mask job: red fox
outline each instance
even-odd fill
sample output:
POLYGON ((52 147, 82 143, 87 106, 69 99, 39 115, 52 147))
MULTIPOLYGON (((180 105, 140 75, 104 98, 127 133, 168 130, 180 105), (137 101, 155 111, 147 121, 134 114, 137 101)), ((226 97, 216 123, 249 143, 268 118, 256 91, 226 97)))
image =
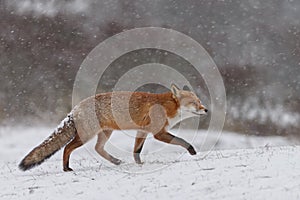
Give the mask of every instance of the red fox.
POLYGON ((80 102, 61 123, 61 125, 42 143, 31 151, 19 164, 19 168, 24 171, 32 168, 40 164, 66 145, 63 154, 63 171, 73 171, 69 166, 69 160, 71 152, 85 143, 97 134, 98 137, 95 149, 101 156, 114 164, 118 165, 122 162, 108 153, 104 148, 105 144, 111 135, 113 130, 133 129, 138 131, 136 136, 133 153, 134 159, 136 163, 141 164, 140 154, 142 150, 147 134, 151 132, 156 140, 184 147, 191 155, 195 155, 196 152, 192 145, 184 140, 169 133, 167 129, 184 119, 194 116, 206 114, 208 111, 201 103, 199 99, 193 92, 181 90, 175 85, 171 84, 171 92, 159 94, 140 92, 119 92, 101 93, 86 99, 80 102), (92 112, 95 116, 91 117, 92 112))

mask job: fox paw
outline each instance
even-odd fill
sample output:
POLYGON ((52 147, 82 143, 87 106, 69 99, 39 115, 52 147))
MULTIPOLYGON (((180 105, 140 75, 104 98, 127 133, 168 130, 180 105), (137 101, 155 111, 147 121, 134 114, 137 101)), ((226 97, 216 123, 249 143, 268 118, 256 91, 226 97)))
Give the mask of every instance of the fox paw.
POLYGON ((145 163, 140 160, 139 160, 135 162, 137 163, 135 164, 142 165, 145 163))
POLYGON ((123 162, 121 160, 116 158, 112 158, 111 161, 112 163, 116 165, 119 165, 123 162))
POLYGON ((134 155, 134 159, 136 163, 137 164, 141 165, 145 162, 142 162, 139 155, 137 154, 134 155))
POLYGON ((194 146, 189 146, 187 150, 188 150, 191 155, 196 155, 197 153, 193 147, 194 146))
POLYGON ((65 167, 64 166, 63 171, 68 172, 73 171, 73 169, 69 167, 65 167))

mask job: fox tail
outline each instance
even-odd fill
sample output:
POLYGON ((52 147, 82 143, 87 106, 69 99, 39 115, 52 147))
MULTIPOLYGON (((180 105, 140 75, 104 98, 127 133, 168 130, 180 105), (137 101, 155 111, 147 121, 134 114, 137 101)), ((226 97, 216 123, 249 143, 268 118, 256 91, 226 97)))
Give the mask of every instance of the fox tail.
POLYGON ((30 152, 25 157, 19 164, 19 168, 24 171, 28 170, 38 165, 39 165, 54 154, 64 146, 75 137, 76 133, 76 130, 72 114, 69 114, 61 123, 51 135, 38 146, 36 147, 30 152))

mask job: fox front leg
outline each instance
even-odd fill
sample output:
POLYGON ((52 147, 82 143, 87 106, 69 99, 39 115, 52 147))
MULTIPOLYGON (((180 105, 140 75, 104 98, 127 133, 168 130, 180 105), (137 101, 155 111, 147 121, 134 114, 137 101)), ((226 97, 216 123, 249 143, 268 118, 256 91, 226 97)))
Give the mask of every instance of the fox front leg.
POLYGON ((196 155, 196 152, 193 146, 187 142, 183 139, 175 136, 171 134, 166 131, 162 130, 162 131, 154 135, 154 138, 160 141, 171 144, 178 145, 183 147, 192 155, 196 155))
POLYGON ((140 157, 140 154, 142 150, 144 143, 148 133, 147 132, 139 131, 138 131, 136 136, 134 148, 133 154, 135 162, 138 164, 142 164, 140 157))

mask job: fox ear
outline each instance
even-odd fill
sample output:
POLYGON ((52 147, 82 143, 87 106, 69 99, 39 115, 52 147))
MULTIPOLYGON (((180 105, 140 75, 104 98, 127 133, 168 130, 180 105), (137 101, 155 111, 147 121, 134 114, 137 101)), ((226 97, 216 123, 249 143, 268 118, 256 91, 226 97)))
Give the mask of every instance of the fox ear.
POLYGON ((187 91, 191 91, 189 87, 186 85, 183 87, 183 90, 187 91))
POLYGON ((171 91, 172 93, 176 98, 180 98, 180 90, 173 82, 171 86, 171 91))

